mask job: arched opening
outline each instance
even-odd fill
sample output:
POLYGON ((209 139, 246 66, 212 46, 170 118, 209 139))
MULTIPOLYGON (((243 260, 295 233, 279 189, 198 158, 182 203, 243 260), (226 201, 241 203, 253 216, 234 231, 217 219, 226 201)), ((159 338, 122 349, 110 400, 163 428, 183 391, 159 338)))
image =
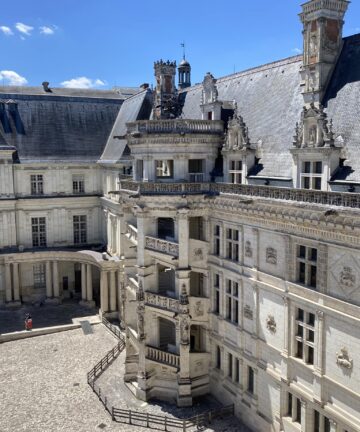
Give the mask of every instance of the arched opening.
POLYGON ((159 348, 162 350, 174 353, 177 353, 176 338, 176 328, 175 324, 171 321, 160 317, 158 318, 159 334, 159 348))
POLYGON ((175 270, 164 266, 160 264, 158 264, 158 293, 161 295, 168 297, 174 297, 176 293, 175 290, 175 270))
POLYGON ((190 352, 197 353, 201 353, 206 352, 206 329, 203 327, 199 325, 192 325, 190 331, 190 352))
POLYGON ((204 289, 204 277, 203 273, 195 272, 191 271, 193 272, 190 272, 190 296, 195 297, 203 297, 205 296, 204 289))

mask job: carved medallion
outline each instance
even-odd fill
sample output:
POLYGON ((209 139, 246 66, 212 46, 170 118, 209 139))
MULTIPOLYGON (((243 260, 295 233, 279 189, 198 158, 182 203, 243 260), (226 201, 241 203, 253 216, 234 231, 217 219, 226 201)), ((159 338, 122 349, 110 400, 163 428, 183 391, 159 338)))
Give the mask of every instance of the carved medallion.
POLYGON ((251 243, 250 241, 246 241, 245 244, 245 256, 249 258, 252 258, 253 254, 253 252, 252 248, 251 243))
POLYGON ((272 333, 276 333, 276 329, 277 327, 274 316, 269 314, 266 320, 266 325, 268 330, 272 333))
POLYGON ((200 248, 198 248, 194 250, 194 261, 203 261, 204 259, 203 250, 200 248))
POLYGON ((270 247, 269 246, 266 250, 266 262, 270 264, 276 265, 277 263, 277 252, 274 248, 270 247))
POLYGON ((197 317, 203 316, 204 314, 204 307, 201 301, 198 301, 195 303, 194 312, 197 317))
POLYGON ((345 368, 351 370, 353 367, 353 359, 350 358, 347 348, 343 347, 340 352, 341 353, 336 353, 337 360, 336 364, 343 368, 345 368))

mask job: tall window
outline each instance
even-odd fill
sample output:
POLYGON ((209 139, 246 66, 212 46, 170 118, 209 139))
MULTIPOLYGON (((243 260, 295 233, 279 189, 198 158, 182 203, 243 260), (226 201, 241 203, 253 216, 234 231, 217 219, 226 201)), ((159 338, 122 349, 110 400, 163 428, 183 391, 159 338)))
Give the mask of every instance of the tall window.
POLYGON ((305 311, 299 308, 297 312, 295 324, 296 357, 303 360, 306 363, 312 365, 314 364, 314 355, 315 333, 315 314, 305 311))
POLYGON ((250 394, 254 394, 254 370, 252 367, 248 366, 248 381, 247 390, 250 394))
POLYGON ((214 255, 219 256, 220 256, 220 242, 221 230, 220 225, 215 225, 214 228, 214 255))
POLYGON ((301 171, 301 188, 308 189, 321 190, 321 180, 323 169, 323 165, 321 161, 309 162, 311 161, 302 162, 301 171))
POLYGON ((73 189, 73 194, 81 194, 85 193, 84 179, 84 175, 73 175, 72 179, 73 189))
POLYGON ((37 175, 32 175, 30 176, 31 182, 31 195, 42 195, 43 193, 43 175, 35 174, 37 175))
POLYGON ((314 410, 314 432, 330 432, 331 428, 330 422, 329 418, 321 414, 316 410, 314 410))
POLYGON ((214 274, 214 311, 216 314, 220 314, 220 275, 218 274, 214 274))
POLYGON ((228 354, 228 377, 232 379, 233 379, 233 355, 229 353, 228 354))
POLYGON ((38 217, 36 218, 32 218, 31 220, 32 232, 32 243, 33 247, 46 247, 46 221, 45 217, 38 217))
POLYGON ((33 274, 34 284, 34 288, 39 289, 45 288, 46 284, 46 271, 45 264, 37 264, 33 266, 33 274))
POLYGON ((87 243, 87 223, 85 214, 80 216, 73 216, 73 224, 74 240, 74 244, 82 244, 87 243))
POLYGON ((240 323, 239 322, 239 288, 238 283, 231 280, 227 280, 226 283, 226 319, 227 319, 236 324, 240 323))
POLYGON ((295 396, 290 393, 288 393, 288 417, 290 417, 291 418, 293 422, 301 424, 301 399, 295 396))
POLYGON ((236 383, 240 383, 240 362, 238 358, 235 359, 235 364, 234 379, 236 383))
POLYGON ((155 163, 156 173, 156 177, 159 178, 172 178, 173 176, 173 160, 156 160, 155 163))
POLYGON ((203 180, 203 160, 199 159, 190 159, 189 162, 189 168, 188 166, 189 172, 189 181, 192 182, 202 182, 203 180))
POLYGON ((222 365, 221 364, 221 350, 219 346, 217 346, 216 349, 216 368, 220 370, 222 365))
POLYGON ((239 231, 234 229, 226 229, 226 258, 235 261, 239 261, 239 231))
POLYGON ((229 166, 230 182, 234 184, 241 184, 242 182, 242 171, 243 167, 242 165, 242 161, 236 161, 233 160, 229 161, 229 166))
POLYGON ((313 288, 316 288, 317 284, 317 249, 300 245, 298 245, 297 250, 297 276, 298 282, 313 288))

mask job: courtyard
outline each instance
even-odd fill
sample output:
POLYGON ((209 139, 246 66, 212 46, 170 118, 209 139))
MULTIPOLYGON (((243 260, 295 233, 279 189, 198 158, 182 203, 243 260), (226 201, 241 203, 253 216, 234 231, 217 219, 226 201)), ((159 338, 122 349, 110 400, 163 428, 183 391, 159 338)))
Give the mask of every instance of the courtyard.
MULTIPOLYGON (((135 432, 148 430, 143 428, 124 424, 114 423, 86 382, 86 373, 116 344, 116 340, 103 325, 94 325, 92 334, 86 334, 80 329, 0 344, 0 396, 2 403, 2 410, 0 410, 0 432, 18 432, 22 431, 41 432, 68 432, 111 431, 135 432)), ((165 404, 156 402, 149 404, 136 400, 126 386, 122 383, 123 355, 121 355, 97 381, 119 407, 155 414, 184 417, 210 408, 209 404, 216 403, 210 399, 198 404, 187 412, 165 404)), ((215 422, 207 431, 225 432, 249 432, 234 418, 215 422)))

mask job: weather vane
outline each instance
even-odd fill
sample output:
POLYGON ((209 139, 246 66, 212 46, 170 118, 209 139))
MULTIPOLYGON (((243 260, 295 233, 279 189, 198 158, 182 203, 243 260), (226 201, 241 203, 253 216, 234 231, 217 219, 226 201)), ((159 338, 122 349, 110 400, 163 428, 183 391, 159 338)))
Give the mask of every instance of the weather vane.
POLYGON ((181 46, 183 49, 183 58, 185 61, 185 42, 183 42, 182 41, 181 46))

